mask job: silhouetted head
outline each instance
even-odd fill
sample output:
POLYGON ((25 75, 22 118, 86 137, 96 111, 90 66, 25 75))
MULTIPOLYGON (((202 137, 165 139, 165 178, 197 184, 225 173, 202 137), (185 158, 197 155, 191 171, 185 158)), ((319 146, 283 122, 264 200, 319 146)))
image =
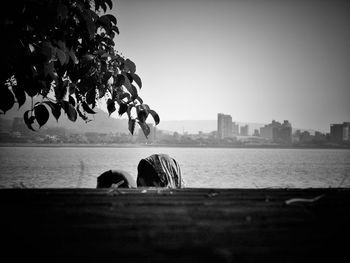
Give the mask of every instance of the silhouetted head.
POLYGON ((155 154, 141 160, 138 165, 137 185, 138 187, 147 186, 159 187, 180 188, 182 187, 182 182, 180 166, 178 164, 175 159, 165 154, 155 154))
POLYGON ((124 171, 114 170, 110 170, 101 174, 97 179, 97 188, 108 188, 113 186, 113 185, 118 187, 119 188, 136 188, 136 184, 134 180, 130 174, 124 171))

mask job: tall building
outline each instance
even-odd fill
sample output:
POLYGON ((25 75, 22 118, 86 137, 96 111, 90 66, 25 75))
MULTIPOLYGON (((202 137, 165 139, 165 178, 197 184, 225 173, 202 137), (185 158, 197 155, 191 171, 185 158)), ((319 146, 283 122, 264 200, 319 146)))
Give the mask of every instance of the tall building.
POLYGON ((292 127, 288 120, 284 120, 284 121, 281 126, 278 130, 278 137, 276 138, 277 142, 279 142, 285 144, 290 144, 292 141, 292 127))
POLYGON ((232 118, 230 115, 226 115, 221 113, 218 113, 217 125, 217 130, 218 138, 221 139, 231 137, 233 136, 232 129, 232 118))
POLYGON ((292 141, 292 127, 290 123, 286 120, 281 124, 281 123, 274 120, 269 124, 265 125, 264 127, 260 128, 260 136, 269 140, 276 143, 286 144, 290 144, 292 141))
POLYGON ((239 125, 234 122, 232 124, 232 131, 233 135, 239 135, 239 125))
POLYGON ((343 141, 350 142, 350 122, 345 122, 343 128, 343 141))
POLYGON ((330 140, 333 142, 337 143, 346 142, 350 142, 350 122, 343 122, 343 124, 332 124, 330 127, 330 140))
POLYGON ((341 124, 332 124, 330 127, 330 140, 333 142, 339 143, 342 142, 343 138, 343 125, 341 124))
POLYGON ((246 126, 241 126, 240 129, 240 135, 243 136, 248 136, 248 128, 249 130, 248 125, 244 125, 246 126))

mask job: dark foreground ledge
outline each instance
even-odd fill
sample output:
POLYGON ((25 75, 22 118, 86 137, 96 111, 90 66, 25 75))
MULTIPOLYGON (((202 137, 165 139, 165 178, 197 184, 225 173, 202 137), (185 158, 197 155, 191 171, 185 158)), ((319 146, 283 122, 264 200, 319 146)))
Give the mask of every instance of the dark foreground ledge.
POLYGON ((173 190, 151 189, 118 190, 100 189, 1 189, 0 193, 1 215, 1 258, 10 258, 9 262, 37 260, 51 262, 68 262, 72 260, 101 262, 105 260, 116 262, 323 262, 340 262, 348 258, 350 230, 350 189, 189 189, 173 190))

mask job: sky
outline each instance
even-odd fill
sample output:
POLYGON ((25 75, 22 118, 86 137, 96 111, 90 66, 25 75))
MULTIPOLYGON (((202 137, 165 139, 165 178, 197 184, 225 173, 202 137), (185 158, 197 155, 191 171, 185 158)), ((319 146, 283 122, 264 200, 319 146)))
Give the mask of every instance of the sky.
POLYGON ((218 112, 232 115, 233 121, 262 123, 289 120, 294 127, 302 127, 328 132, 330 123, 341 123, 350 119, 350 1, 327 1, 245 0, 217 1, 199 0, 118 0, 114 2, 112 13, 117 16, 120 33, 115 40, 117 50, 136 63, 138 73, 144 83, 140 93, 143 100, 159 113, 161 120, 215 120, 218 112))

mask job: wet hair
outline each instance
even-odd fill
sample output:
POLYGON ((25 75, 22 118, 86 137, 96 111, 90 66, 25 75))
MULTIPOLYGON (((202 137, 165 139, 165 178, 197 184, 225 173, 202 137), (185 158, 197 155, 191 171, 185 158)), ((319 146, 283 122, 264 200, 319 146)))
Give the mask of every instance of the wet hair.
POLYGON ((135 183, 133 183, 133 180, 131 176, 127 172, 114 170, 108 170, 100 175, 97 179, 97 188, 108 188, 114 186, 112 185, 117 185, 117 187, 124 188, 129 188, 136 187, 135 183))

